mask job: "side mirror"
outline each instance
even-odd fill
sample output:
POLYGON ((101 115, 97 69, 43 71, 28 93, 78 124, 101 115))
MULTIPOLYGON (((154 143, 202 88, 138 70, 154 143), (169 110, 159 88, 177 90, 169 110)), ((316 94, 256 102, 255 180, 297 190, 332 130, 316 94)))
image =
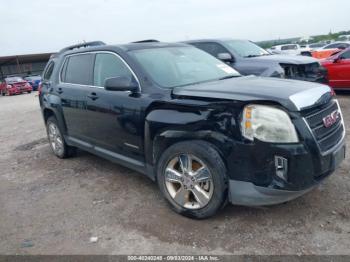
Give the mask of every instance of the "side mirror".
POLYGON ((224 62, 234 62, 234 59, 230 53, 219 53, 217 56, 218 59, 224 62))
POLYGON ((107 78, 105 81, 104 89, 111 91, 127 91, 136 92, 138 89, 139 88, 137 84, 128 77, 124 76, 119 76, 117 77, 107 78))
POLYGON ((333 63, 337 63, 342 59, 341 56, 337 56, 337 57, 333 59, 333 63))

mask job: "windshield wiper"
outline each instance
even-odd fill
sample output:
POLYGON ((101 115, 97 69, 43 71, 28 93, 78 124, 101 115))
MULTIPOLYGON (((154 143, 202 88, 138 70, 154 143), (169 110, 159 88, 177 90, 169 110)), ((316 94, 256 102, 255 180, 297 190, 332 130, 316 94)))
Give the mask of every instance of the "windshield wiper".
POLYGON ((241 76, 239 75, 227 75, 229 76, 225 76, 221 78, 219 78, 219 80, 223 80, 233 78, 241 76))
POLYGON ((249 55, 248 56, 244 56, 245 58, 249 58, 258 57, 262 55, 249 55))

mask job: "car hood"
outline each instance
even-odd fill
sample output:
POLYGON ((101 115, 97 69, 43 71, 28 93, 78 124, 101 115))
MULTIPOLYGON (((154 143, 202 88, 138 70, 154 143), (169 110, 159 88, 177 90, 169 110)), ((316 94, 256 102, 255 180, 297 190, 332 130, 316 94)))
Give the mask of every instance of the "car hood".
POLYGON ((260 62, 266 61, 270 62, 273 61, 277 63, 292 64, 306 64, 313 63, 317 62, 317 60, 311 57, 304 56, 298 55, 280 55, 274 54, 272 55, 268 55, 256 57, 249 58, 245 58, 253 62, 253 61, 260 62))
POLYGON ((224 99, 243 101, 270 101, 280 104, 291 111, 298 111, 309 108, 317 104, 322 104, 328 102, 331 97, 331 89, 326 85, 294 80, 289 80, 274 78, 267 78, 251 76, 244 77, 240 77, 197 84, 173 88, 173 94, 179 96, 198 97, 224 99))

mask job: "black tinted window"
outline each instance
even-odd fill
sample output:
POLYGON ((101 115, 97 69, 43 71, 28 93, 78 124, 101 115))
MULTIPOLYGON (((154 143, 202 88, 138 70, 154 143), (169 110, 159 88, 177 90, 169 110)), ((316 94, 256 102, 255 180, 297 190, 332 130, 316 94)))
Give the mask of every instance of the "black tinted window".
POLYGON ((343 48, 349 47, 349 44, 343 43, 334 43, 336 44, 331 44, 326 47, 327 48, 329 49, 334 48, 340 48, 338 47, 343 48))
POLYGON ((297 46, 295 45, 284 45, 286 46, 282 46, 281 49, 282 50, 296 50, 297 48, 297 46))
POLYGON ((63 67, 63 71, 65 68, 65 71, 62 75, 63 81, 69 83, 87 85, 91 85, 92 81, 92 74, 93 58, 93 54, 84 54, 80 55, 76 55, 69 57, 67 61, 67 65, 63 67))
POLYGON ((344 59, 350 59, 350 50, 346 52, 341 55, 341 58, 344 59))
POLYGON ((46 70, 45 71, 44 75, 43 76, 43 80, 49 80, 51 77, 54 67, 54 62, 51 62, 48 66, 46 70))
POLYGON ((120 58, 115 55, 111 54, 97 54, 96 57, 94 69, 94 85, 97 86, 102 86, 103 88, 106 79, 108 78, 122 76, 128 77, 131 81, 133 79, 131 71, 128 68, 125 64, 120 58))
POLYGON ((193 45, 198 48, 201 49, 206 52, 216 57, 218 57, 218 54, 221 53, 229 53, 229 51, 221 45, 216 43, 211 43, 207 42, 209 43, 194 43, 193 45))

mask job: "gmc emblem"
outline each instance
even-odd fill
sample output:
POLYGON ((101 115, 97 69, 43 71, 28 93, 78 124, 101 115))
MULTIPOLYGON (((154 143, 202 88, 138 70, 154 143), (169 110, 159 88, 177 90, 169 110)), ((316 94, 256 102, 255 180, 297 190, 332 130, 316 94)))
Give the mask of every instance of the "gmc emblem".
POLYGON ((323 118, 323 123, 326 128, 328 128, 336 123, 339 118, 340 118, 340 114, 338 110, 333 111, 331 114, 330 114, 323 118))

